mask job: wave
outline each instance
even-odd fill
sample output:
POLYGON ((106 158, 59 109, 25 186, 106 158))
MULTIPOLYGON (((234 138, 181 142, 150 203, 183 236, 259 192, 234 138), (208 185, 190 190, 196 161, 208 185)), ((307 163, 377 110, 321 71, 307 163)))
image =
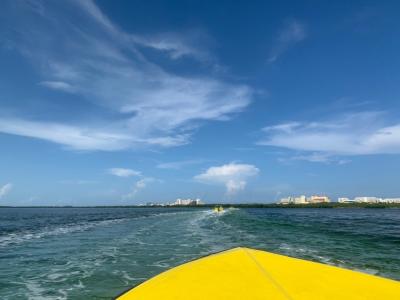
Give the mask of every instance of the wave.
POLYGON ((99 221, 89 222, 84 222, 77 224, 73 224, 56 227, 46 227, 39 231, 26 230, 21 232, 15 233, 11 233, 4 236, 0 236, 0 248, 18 244, 32 240, 34 240, 52 236, 56 236, 61 235, 85 231, 89 230, 98 226, 105 226, 123 222, 128 219, 123 219, 112 219, 99 221))
POLYGON ((35 281, 31 280, 25 282, 25 286, 29 293, 29 294, 25 295, 31 300, 62 300, 67 299, 66 294, 64 291, 59 291, 62 296, 46 296, 47 289, 40 284, 35 281))
POLYGON ((11 233, 1 236, 0 237, 0 248, 19 244, 30 241, 44 238, 54 236, 62 235, 90 230, 99 226, 107 226, 112 225, 131 220, 134 220, 146 218, 156 218, 162 216, 172 216, 178 214, 183 214, 191 212, 165 212, 161 213, 156 213, 149 215, 145 215, 132 217, 118 218, 94 221, 87 221, 81 222, 77 224, 64 224, 60 226, 47 226, 38 231, 32 230, 25 230, 15 233, 11 233))

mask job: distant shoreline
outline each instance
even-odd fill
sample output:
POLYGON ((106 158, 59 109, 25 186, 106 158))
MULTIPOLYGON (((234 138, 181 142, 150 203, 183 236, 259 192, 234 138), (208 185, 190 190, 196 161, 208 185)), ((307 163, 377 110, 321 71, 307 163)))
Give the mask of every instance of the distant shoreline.
POLYGON ((400 208, 400 204, 376 203, 339 203, 336 202, 332 203, 303 204, 286 204, 286 205, 271 203, 270 204, 266 203, 265 204, 261 203, 243 203, 239 204, 229 203, 219 203, 199 205, 180 205, 168 206, 154 205, 150 206, 138 205, 114 205, 106 206, 108 205, 98 206, 0 206, 0 210, 2 208, 162 208, 166 209, 181 208, 197 209, 212 208, 216 206, 221 206, 225 208, 270 208, 285 209, 289 208, 293 209, 306 208, 371 208, 400 208))

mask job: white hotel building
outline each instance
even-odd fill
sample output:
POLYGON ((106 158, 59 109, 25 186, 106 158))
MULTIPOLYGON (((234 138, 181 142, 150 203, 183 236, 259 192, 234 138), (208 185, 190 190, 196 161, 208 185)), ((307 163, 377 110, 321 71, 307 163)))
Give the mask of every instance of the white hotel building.
POLYGON ((170 205, 200 205, 204 204, 199 198, 195 199, 189 199, 191 198, 185 199, 178 198, 175 202, 170 205))
POLYGON ((388 198, 368 197, 355 197, 354 199, 350 199, 345 197, 343 198, 338 198, 338 202, 341 203, 396 203, 400 204, 400 198, 388 198))
POLYGON ((286 198, 283 198, 277 203, 282 204, 302 204, 321 203, 329 203, 330 201, 329 197, 325 196, 320 196, 314 195, 310 197, 306 197, 305 195, 300 195, 302 196, 294 197, 290 196, 286 198))

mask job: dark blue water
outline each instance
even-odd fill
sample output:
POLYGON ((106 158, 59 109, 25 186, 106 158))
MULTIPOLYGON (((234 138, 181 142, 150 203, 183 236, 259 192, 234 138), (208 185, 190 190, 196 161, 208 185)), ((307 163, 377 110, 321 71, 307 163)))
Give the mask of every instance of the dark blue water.
POLYGON ((160 272, 184 262, 213 252, 237 246, 247 246, 326 263, 400 280, 400 210, 396 209, 233 209, 219 215, 208 210, 190 209, 103 208, 0 208, 0 299, 109 299, 124 290, 160 272))

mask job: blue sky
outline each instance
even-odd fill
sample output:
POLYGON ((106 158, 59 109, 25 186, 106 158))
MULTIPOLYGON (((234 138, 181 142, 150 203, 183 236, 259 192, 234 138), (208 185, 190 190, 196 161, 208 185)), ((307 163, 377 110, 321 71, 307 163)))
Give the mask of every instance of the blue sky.
POLYGON ((172 201, 178 197, 199 197, 208 202, 271 202, 283 196, 295 194, 327 194, 332 197, 373 195, 384 197, 400 196, 398 184, 400 164, 400 132, 399 101, 400 5, 395 1, 336 1, 332 3, 317 1, 281 1, 277 3, 261 1, 46 1, 2 1, 0 14, 0 202, 5 205, 117 205, 172 201))

